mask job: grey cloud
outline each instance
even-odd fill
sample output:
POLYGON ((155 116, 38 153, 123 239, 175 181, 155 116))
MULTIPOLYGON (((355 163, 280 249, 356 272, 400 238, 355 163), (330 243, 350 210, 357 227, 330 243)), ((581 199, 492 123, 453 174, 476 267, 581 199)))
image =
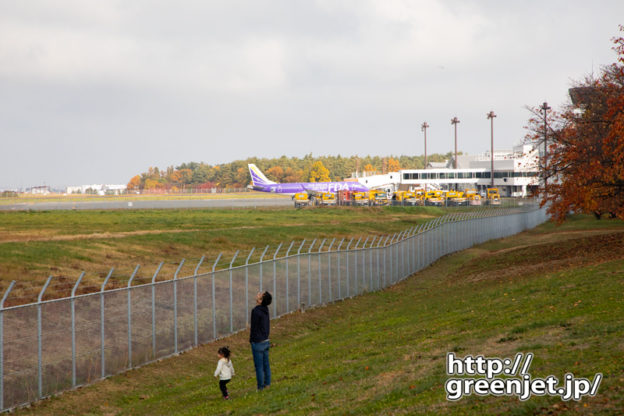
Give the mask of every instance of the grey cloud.
POLYGON ((242 1, 220 2, 190 1, 63 1, 49 2, 3 2, 0 6, 0 143, 4 157, 0 169, 0 188, 49 184, 57 186, 93 182, 124 182, 150 165, 167 166, 193 160, 217 163, 245 157, 316 154, 422 154, 422 135, 418 126, 426 119, 431 124, 429 152, 448 152, 452 145, 451 116, 460 117, 460 149, 472 153, 489 148, 489 126, 484 114, 492 108, 499 114, 495 124, 496 147, 509 148, 523 138, 527 114, 523 106, 547 100, 556 106, 565 101, 570 78, 580 78, 592 68, 614 61, 609 40, 615 34, 624 5, 612 0, 589 5, 585 2, 396 1, 242 1))

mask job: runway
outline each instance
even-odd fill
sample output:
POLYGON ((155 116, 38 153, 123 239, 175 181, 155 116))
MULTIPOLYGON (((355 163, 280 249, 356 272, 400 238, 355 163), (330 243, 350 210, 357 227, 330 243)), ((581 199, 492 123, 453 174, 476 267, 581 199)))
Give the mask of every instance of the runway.
POLYGON ((117 201, 78 201, 56 202, 23 203, 0 205, 0 211, 35 211, 58 210, 102 210, 125 209, 181 209, 204 208, 250 208, 273 207, 293 207, 293 201, 289 198, 285 197, 283 198, 248 198, 226 199, 199 199, 177 200, 139 200, 117 201))

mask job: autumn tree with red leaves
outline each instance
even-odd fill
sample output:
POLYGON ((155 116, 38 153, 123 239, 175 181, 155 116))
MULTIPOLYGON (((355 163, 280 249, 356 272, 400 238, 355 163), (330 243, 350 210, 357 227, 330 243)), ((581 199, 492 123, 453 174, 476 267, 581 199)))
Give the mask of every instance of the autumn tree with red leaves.
MULTIPOLYGON (((545 130, 543 111, 540 107, 530 108, 533 116, 529 119, 527 140, 543 148, 546 135, 547 151, 546 157, 540 156, 539 164, 542 175, 542 184, 539 191, 542 201, 554 219, 561 223, 569 212, 592 213, 599 218, 604 214, 624 219, 624 35, 613 38, 614 50, 617 54, 616 62, 602 69, 598 78, 588 77, 570 89, 571 102, 558 111, 547 112, 547 126, 545 130)), ((620 25, 620 33, 624 34, 624 26, 620 25)))

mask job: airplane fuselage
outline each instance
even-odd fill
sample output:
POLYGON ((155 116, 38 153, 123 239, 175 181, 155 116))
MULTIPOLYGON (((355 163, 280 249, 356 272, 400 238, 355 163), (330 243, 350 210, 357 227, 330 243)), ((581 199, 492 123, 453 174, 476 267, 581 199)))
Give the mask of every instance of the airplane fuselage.
POLYGON ((358 182, 346 182, 320 182, 298 183, 288 183, 268 184, 264 185, 254 184, 253 189, 258 191, 285 194, 293 194, 301 192, 330 192, 335 193, 339 191, 365 192, 369 189, 358 182))

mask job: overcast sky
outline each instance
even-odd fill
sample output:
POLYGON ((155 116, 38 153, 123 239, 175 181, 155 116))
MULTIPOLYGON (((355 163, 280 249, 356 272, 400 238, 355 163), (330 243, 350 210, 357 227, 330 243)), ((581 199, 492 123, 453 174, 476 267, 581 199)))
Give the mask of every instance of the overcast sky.
POLYGON ((522 140, 528 114, 524 107, 547 101, 554 106, 565 103, 570 82, 615 60, 610 41, 624 21, 624 1, 391 1, 293 1, 232 1, 82 0, 18 1, 0 0, 0 189, 43 185, 59 186, 93 183, 124 183, 150 166, 165 167, 195 160, 215 164, 253 156, 354 155, 423 154, 422 121, 429 121, 428 152, 447 152, 453 148, 452 116, 459 117, 459 149, 470 154, 489 149, 488 110, 495 110, 495 149, 510 148, 522 140))

